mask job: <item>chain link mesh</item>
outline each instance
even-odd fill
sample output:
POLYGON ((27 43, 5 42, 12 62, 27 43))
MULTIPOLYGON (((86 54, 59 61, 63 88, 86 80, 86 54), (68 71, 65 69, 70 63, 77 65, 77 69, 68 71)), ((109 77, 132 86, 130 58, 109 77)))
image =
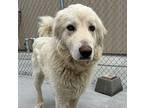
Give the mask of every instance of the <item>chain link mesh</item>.
MULTIPOLYGON (((95 74, 93 79, 92 84, 96 84, 97 78, 103 75, 108 74, 115 74, 115 75, 120 77, 122 81, 123 88, 126 89, 127 87, 127 58, 126 56, 127 50, 127 1, 125 0, 64 0, 64 7, 66 7, 71 4, 78 3, 80 3, 88 6, 92 8, 96 11, 99 16, 102 20, 104 24, 108 31, 108 33, 105 37, 104 44, 104 54, 102 58, 99 62, 97 67, 95 69, 94 67, 95 74)), ((40 16, 47 15, 54 16, 56 12, 60 9, 60 0, 19 0, 19 11, 21 11, 21 17, 19 28, 19 48, 21 49, 25 49, 24 42, 25 44, 25 38, 37 37, 37 17, 40 16)), ((20 52, 19 50, 18 59, 19 59, 18 64, 19 68, 18 69, 19 75, 24 76, 31 76, 32 74, 31 59, 31 53, 29 52, 20 52)))

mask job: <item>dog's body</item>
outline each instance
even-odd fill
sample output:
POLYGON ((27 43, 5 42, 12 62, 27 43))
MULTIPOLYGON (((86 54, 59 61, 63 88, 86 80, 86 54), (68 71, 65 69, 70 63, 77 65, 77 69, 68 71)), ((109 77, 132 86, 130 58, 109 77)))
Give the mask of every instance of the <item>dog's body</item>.
POLYGON ((98 17, 92 9, 82 5, 76 4, 77 5, 72 5, 58 12, 54 21, 52 32, 52 37, 41 37, 35 40, 33 47, 33 53, 32 57, 33 71, 34 82, 37 92, 37 101, 36 108, 43 108, 43 101, 41 89, 41 86, 44 79, 48 79, 50 83, 54 89, 55 93, 56 108, 76 108, 80 96, 84 91, 86 87, 90 81, 90 78, 92 74, 91 70, 93 65, 98 61, 102 54, 103 44, 103 36, 106 31, 102 23, 98 17))

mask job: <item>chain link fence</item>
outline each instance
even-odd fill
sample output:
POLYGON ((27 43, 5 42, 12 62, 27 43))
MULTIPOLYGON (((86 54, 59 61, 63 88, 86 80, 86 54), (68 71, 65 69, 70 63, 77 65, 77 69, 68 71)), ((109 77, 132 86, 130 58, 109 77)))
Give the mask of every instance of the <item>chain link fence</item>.
POLYGON ((127 36, 127 1, 125 0, 19 0, 19 11, 20 15, 19 24, 19 34, 18 32, 19 40, 19 45, 18 64, 18 68, 19 76, 31 76, 32 74, 31 59, 31 52, 28 51, 30 50, 27 50, 25 38, 33 38, 37 37, 37 17, 40 16, 47 15, 54 16, 58 10, 71 4, 78 3, 80 3, 88 6, 94 9, 102 20, 104 24, 108 31, 108 33, 105 37, 104 42, 104 53, 102 58, 99 62, 97 67, 95 69, 94 67, 95 74, 93 79, 92 84, 96 84, 97 78, 103 75, 109 74, 113 74, 118 76, 121 78, 123 87, 125 90, 127 87, 127 36))

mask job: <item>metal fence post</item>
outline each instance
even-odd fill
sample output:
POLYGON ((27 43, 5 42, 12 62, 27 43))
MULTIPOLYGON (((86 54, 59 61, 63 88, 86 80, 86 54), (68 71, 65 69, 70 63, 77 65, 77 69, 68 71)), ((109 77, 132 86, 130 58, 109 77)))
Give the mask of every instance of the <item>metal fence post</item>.
POLYGON ((30 38, 25 38, 26 49, 28 53, 29 52, 30 52, 29 39, 30 38))
POLYGON ((64 0, 59 0, 60 2, 60 8, 63 9, 64 7, 64 0))

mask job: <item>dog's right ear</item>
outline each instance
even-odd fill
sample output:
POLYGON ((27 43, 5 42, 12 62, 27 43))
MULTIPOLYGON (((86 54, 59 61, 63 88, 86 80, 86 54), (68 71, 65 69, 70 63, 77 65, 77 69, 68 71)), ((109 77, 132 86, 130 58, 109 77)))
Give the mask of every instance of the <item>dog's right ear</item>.
POLYGON ((62 31, 61 22, 59 18, 55 18, 54 24, 53 27, 53 33, 55 37, 60 38, 62 34, 62 31))
POLYGON ((60 39, 65 28, 64 26, 65 22, 66 16, 64 12, 64 8, 63 10, 61 10, 57 13, 55 18, 54 21, 53 28, 53 32, 54 36, 55 36, 60 39))

